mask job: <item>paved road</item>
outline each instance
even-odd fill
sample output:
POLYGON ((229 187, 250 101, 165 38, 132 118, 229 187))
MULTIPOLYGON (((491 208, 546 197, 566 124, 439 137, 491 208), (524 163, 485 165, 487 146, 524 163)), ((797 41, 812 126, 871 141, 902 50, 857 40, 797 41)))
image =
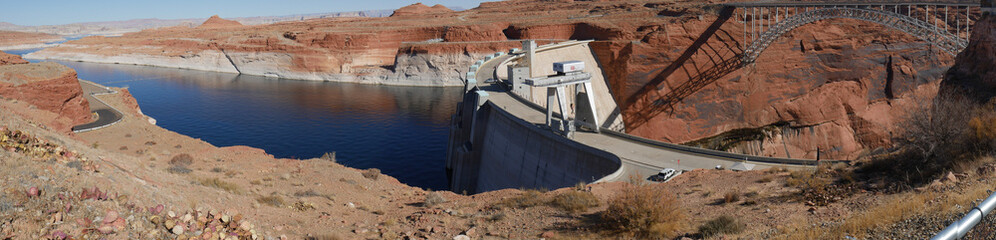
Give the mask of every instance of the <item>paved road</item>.
POLYGON ((93 122, 72 127, 74 132, 83 132, 95 130, 109 126, 121 121, 123 115, 117 110, 111 107, 102 101, 96 98, 97 95, 112 94, 117 93, 117 92, 88 81, 80 80, 80 84, 83 90, 84 96, 88 101, 91 111, 98 116, 98 119, 93 122))
MULTIPOLYGON (((586 132, 578 131, 572 140, 617 155, 622 161, 623 174, 609 181, 628 181, 631 176, 645 178, 655 174, 663 168, 670 168, 685 170, 714 168, 718 165, 728 169, 735 164, 744 162, 741 157, 757 158, 753 156, 732 154, 700 149, 692 149, 688 147, 642 139, 633 136, 625 137, 611 134, 586 132)), ((508 55, 493 59, 482 64, 476 76, 478 86, 489 94, 488 100, 514 115, 528 122, 541 126, 545 124, 545 112, 533 105, 515 97, 502 86, 497 84, 485 84, 484 80, 491 78, 499 79, 496 71, 502 63, 511 58, 519 58, 515 55, 508 55)), ((789 160, 800 161, 807 164, 778 164, 749 161, 756 165, 755 169, 761 169, 770 167, 807 168, 813 162, 809 160, 791 159, 789 160)), ((568 47, 571 43, 558 46, 538 49, 537 54, 550 49, 568 47)))

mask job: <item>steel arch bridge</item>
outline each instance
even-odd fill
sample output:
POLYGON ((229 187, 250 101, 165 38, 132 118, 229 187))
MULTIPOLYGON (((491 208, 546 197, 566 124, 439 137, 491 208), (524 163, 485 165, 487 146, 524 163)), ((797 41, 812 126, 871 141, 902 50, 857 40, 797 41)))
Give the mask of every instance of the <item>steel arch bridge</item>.
POLYGON ((981 15, 979 2, 937 3, 909 2, 867 2, 859 3, 837 2, 767 2, 763 3, 747 3, 725 4, 719 18, 682 55, 657 76, 628 98, 623 111, 627 112, 626 128, 634 129, 646 123, 661 113, 673 111, 676 104, 726 75, 753 63, 765 49, 789 31, 804 25, 828 19, 853 19, 876 23, 911 35, 934 47, 954 56, 967 46, 971 23, 981 15), (718 30, 731 19, 742 25, 743 35, 739 41, 729 32, 718 30), (726 42, 735 41, 739 46, 727 47, 727 51, 722 53, 708 43, 713 37, 726 42), (682 82, 667 81, 669 77, 679 73, 686 75, 687 80, 682 82), (708 61, 701 63, 689 60, 698 55, 706 55, 708 61))
MULTIPOLYGON (((800 26, 823 20, 841 18, 854 19, 877 23, 903 32, 918 38, 931 45, 936 46, 950 54, 955 55, 968 45, 967 34, 962 38, 961 33, 961 19, 956 20, 957 24, 953 33, 948 26, 950 19, 950 6, 946 5, 942 20, 937 10, 941 6, 934 6, 936 15, 930 15, 930 5, 925 5, 922 11, 924 18, 923 20, 914 17, 912 5, 907 5, 906 15, 901 14, 900 5, 893 5, 889 7, 882 4, 877 6, 871 5, 827 5, 820 7, 803 7, 804 12, 800 13, 798 7, 786 8, 774 7, 774 25, 770 25, 759 35, 755 32, 747 33, 748 16, 755 18, 749 21, 754 24, 758 15, 751 15, 745 9, 743 13, 744 21, 745 37, 752 40, 751 45, 745 48, 743 56, 746 63, 752 62, 773 42, 786 33, 800 26), (780 18, 779 13, 783 13, 784 18, 780 18), (937 21, 943 21, 940 25, 937 21)), ((771 16, 770 9, 766 16, 760 16, 768 19, 769 25, 771 16)), ((750 26, 757 29, 764 29, 763 19, 760 26, 750 26)), ((965 7, 968 12, 963 16, 970 17, 970 8, 965 7)), ((965 32, 969 33, 969 26, 965 24, 965 32)), ((970 22, 969 18, 965 18, 965 22, 970 22)))

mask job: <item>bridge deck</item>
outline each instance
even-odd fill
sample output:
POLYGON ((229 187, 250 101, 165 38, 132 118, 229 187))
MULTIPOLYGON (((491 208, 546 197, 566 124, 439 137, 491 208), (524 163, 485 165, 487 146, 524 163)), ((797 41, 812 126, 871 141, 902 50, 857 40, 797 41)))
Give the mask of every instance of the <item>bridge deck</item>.
MULTIPOLYGON (((681 170, 704 169, 714 168, 718 165, 728 168, 737 163, 743 162, 739 156, 745 155, 724 153, 720 154, 714 151, 701 149, 696 150, 692 148, 642 139, 634 136, 618 136, 617 134, 597 133, 578 131, 574 136, 573 140, 583 144, 615 154, 623 161, 623 174, 609 181, 626 181, 632 176, 638 176, 647 177, 654 174, 663 168, 672 168, 681 170)), ((499 79, 495 71, 503 62, 517 56, 508 55, 500 57, 484 63, 476 76, 479 88, 489 93, 488 100, 513 115, 540 127, 545 125, 546 113, 530 103, 514 96, 498 83, 492 84, 484 84, 486 79, 499 79)), ((756 164, 756 170, 775 166, 792 168, 809 167, 805 165, 766 163, 752 161, 748 163, 756 164)), ((554 48, 563 48, 571 45, 557 45, 546 49, 540 49, 537 53, 554 48)), ((809 160, 784 159, 785 160, 813 163, 809 160)), ((582 42, 573 44, 585 44, 582 42)), ((563 56, 569 58, 573 56, 563 56)))

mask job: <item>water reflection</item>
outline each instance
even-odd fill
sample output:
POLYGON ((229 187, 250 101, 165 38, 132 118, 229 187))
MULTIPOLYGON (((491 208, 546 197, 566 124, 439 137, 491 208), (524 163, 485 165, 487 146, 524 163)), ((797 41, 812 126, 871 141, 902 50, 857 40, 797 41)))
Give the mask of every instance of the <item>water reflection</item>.
POLYGON ((447 189, 444 168, 445 150, 448 131, 446 125, 462 92, 462 88, 401 87, 322 82, 280 80, 253 76, 153 67, 73 62, 58 62, 77 70, 80 78, 115 87, 128 87, 139 103, 144 113, 158 120, 158 125, 170 130, 206 141, 218 146, 245 145, 261 148, 278 157, 311 158, 321 156, 324 152, 336 151, 339 162, 355 168, 380 168, 383 172, 411 185, 435 189, 447 189))

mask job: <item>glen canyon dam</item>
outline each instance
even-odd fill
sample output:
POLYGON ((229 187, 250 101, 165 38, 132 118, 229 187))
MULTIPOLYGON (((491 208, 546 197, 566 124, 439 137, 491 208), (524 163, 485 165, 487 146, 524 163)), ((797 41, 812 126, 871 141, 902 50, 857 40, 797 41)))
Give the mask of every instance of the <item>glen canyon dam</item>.
POLYGON ((390 0, 358 2, 301 0, 132 2, 56 0, 0 3, 0 42, 0 239, 705 239, 996 239, 996 42, 996 0, 853 1, 651 0, 390 0))

